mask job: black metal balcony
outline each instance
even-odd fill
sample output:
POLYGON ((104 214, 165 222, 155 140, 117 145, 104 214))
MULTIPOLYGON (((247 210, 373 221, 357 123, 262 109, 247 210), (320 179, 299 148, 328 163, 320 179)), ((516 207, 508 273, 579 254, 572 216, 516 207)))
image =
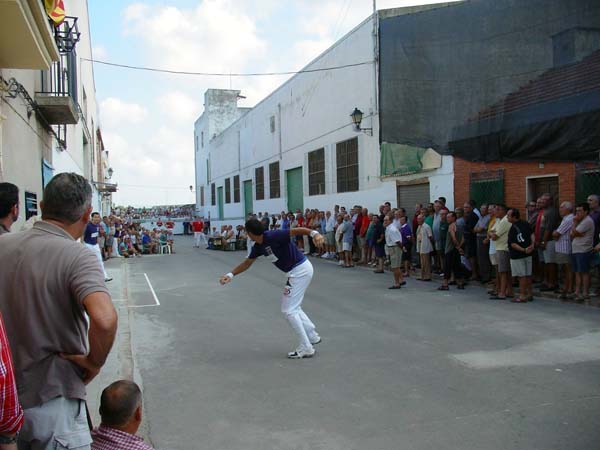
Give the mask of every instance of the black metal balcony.
POLYGON ((60 54, 59 61, 53 62, 49 71, 42 72, 42 82, 43 90, 35 93, 35 99, 39 111, 48 125, 58 125, 77 124, 80 116, 80 108, 78 104, 77 75, 77 60, 75 47, 80 38, 76 17, 66 17, 64 22, 60 26, 55 28, 55 38, 60 54))

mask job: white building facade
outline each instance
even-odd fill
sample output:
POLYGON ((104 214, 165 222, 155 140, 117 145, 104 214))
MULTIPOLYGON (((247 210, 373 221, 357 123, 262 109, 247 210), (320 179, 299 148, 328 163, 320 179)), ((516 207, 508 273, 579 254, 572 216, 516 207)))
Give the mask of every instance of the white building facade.
MULTIPOLYGON (((198 215, 210 218, 213 225, 242 223, 249 213, 292 211, 316 208, 320 210, 333 210, 334 205, 360 205, 374 211, 384 202, 399 204, 398 197, 401 186, 427 184, 427 193, 420 189, 415 197, 427 202, 437 193, 452 198, 452 158, 434 154, 429 172, 405 176, 381 176, 381 148, 379 134, 377 51, 377 14, 363 22, 266 98, 250 110, 236 107, 240 91, 208 90, 205 95, 205 111, 195 124, 196 203, 198 215), (356 107, 364 113, 360 131, 353 123, 350 116, 356 107)), ((401 205, 414 208, 414 203, 401 205)))
POLYGON ((14 227, 18 230, 28 218, 40 214, 38 206, 45 184, 56 174, 62 172, 75 172, 85 176, 93 186, 93 209, 105 214, 109 212, 110 202, 105 200, 116 187, 107 182, 108 155, 105 151, 102 143, 92 64, 81 58, 91 58, 91 41, 87 1, 64 0, 64 9, 66 16, 60 25, 53 24, 43 1, 19 0, 0 5, 5 24, 0 45, 0 181, 11 182, 20 188, 21 215, 14 227))

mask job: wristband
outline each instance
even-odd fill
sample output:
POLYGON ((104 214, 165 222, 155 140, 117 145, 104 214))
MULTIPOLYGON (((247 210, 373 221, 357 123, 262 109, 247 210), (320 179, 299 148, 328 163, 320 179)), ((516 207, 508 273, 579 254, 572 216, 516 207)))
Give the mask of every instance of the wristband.
POLYGON ((314 238, 315 236, 319 235, 319 232, 315 230, 313 230, 310 232, 310 236, 314 238))
POLYGON ((234 274, 231 272, 230 272, 225 275, 231 279, 235 278, 234 277, 234 274))

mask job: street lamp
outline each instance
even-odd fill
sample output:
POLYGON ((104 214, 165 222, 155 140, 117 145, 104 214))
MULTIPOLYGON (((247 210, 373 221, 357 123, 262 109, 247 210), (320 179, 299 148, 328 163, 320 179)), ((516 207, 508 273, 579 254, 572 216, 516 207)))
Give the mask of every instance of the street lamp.
POLYGON ((373 135, 373 129, 371 128, 361 128, 360 125, 362 121, 363 117, 363 112, 357 108, 355 107, 354 111, 351 114, 352 121, 356 128, 356 131, 362 131, 371 136, 373 135))

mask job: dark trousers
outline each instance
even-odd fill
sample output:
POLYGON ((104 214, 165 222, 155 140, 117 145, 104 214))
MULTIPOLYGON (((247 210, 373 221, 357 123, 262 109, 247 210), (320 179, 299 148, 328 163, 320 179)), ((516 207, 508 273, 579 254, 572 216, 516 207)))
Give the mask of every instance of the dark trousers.
POLYGON ((444 279, 450 280, 453 272, 455 279, 463 279, 464 277, 462 265, 459 251, 457 249, 453 249, 448 253, 445 254, 445 258, 444 279))
POLYGON ((477 258, 479 270, 480 277, 482 282, 488 282, 491 278, 491 265, 489 257, 489 244, 483 244, 485 237, 477 236, 477 258))

